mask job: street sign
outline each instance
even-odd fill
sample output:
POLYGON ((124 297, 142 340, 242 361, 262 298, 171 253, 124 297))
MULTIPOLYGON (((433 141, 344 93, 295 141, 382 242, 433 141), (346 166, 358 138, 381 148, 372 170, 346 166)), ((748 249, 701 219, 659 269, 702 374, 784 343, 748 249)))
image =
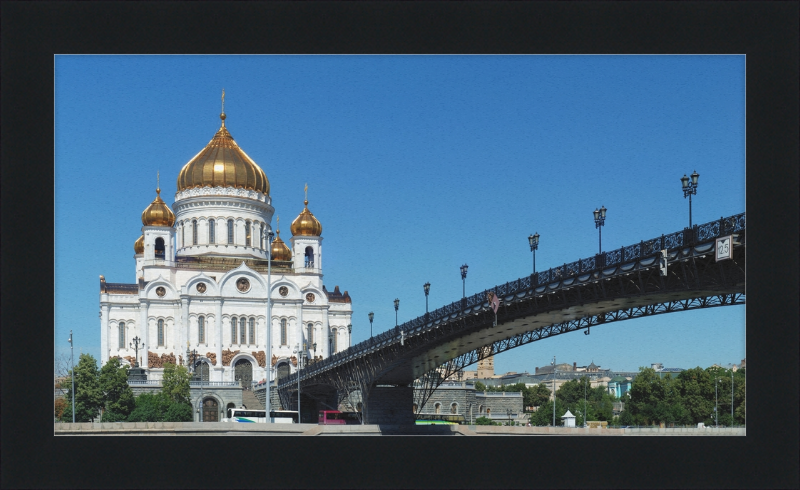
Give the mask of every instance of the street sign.
POLYGON ((717 238, 716 241, 716 251, 715 256, 717 262, 722 260, 731 259, 732 257, 733 242, 732 239, 733 238, 730 234, 729 236, 717 238))

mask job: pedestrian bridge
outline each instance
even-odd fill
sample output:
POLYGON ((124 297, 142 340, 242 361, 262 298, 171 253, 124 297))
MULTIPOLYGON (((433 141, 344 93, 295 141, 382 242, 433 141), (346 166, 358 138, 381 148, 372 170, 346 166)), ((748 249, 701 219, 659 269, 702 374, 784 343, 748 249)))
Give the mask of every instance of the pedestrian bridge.
MULTIPOLYGON (((413 423, 412 403, 421 411, 429 397, 445 378, 486 357, 557 335, 582 330, 586 333, 607 323, 660 314, 745 303, 745 271, 746 225, 745 212, 582 259, 521 278, 456 301, 389 330, 301 370, 299 376, 303 407, 333 407, 359 393, 366 423, 413 423), (732 258, 718 261, 716 254, 717 238, 731 237, 732 258), (501 300, 496 315, 490 304, 490 292, 501 300), (662 271, 662 250, 666 250, 666 275, 662 271)), ((283 407, 296 407, 298 375, 294 374, 280 380, 277 387, 283 407)))

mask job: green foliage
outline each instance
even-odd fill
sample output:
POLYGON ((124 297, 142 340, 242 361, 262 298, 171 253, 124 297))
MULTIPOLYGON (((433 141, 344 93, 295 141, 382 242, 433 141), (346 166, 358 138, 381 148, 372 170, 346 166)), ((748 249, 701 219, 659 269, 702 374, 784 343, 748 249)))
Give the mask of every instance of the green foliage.
POLYGON ((128 422, 154 422, 163 421, 164 415, 171 404, 169 399, 163 393, 159 392, 154 394, 150 393, 143 393, 137 396, 135 400, 135 408, 128 417, 128 422))
POLYGON ((475 384, 475 390, 481 392, 486 390, 486 385, 479 381, 476 381, 475 384))
POLYGON ((191 405, 187 403, 179 403, 171 403, 164 414, 163 421, 170 422, 190 422, 193 420, 192 409, 191 405))
MULTIPOLYGON (((530 420, 532 425, 541 426, 551 426, 553 421, 553 403, 552 400, 547 403, 540 406, 538 410, 531 415, 530 420)), ((566 412, 568 408, 562 401, 557 399, 556 402, 556 426, 563 425, 563 421, 561 418, 566 412)))
MULTIPOLYGON (((75 367, 75 422, 94 422, 98 416, 100 409, 103 405, 103 395, 99 384, 97 363, 93 356, 86 354, 80 354, 79 363, 75 367)), ((61 420, 65 422, 72 422, 72 401, 73 395, 71 381, 66 393, 67 406, 62 413, 61 420)), ((68 376, 72 376, 71 370, 68 376)))
POLYGON ((531 406, 538 407, 546 404, 550 401, 551 391, 545 384, 539 384, 527 390, 529 391, 524 394, 525 400, 525 406, 531 406))
POLYGON ((127 366, 120 366, 119 358, 112 358, 100 369, 99 376, 99 386, 104 396, 105 404, 105 411, 103 415, 103 421, 122 421, 130 414, 135 407, 134 395, 130 387, 127 383, 127 366))
POLYGON ((169 363, 165 363, 164 367, 162 383, 162 391, 172 402, 190 404, 190 385, 189 383, 191 376, 188 370, 185 366, 179 366, 169 363))
POLYGON ((497 425, 497 423, 493 422, 488 418, 484 416, 483 416, 476 418, 476 425, 497 425))

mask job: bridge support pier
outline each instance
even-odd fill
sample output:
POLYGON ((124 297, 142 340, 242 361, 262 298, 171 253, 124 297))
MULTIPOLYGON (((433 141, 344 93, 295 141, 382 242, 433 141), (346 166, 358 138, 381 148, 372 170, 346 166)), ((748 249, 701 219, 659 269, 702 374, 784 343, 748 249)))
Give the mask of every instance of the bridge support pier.
POLYGON ((365 423, 370 424, 395 425, 414 425, 415 421, 413 410, 413 388, 408 386, 387 387, 383 386, 375 386, 370 389, 365 405, 365 423))

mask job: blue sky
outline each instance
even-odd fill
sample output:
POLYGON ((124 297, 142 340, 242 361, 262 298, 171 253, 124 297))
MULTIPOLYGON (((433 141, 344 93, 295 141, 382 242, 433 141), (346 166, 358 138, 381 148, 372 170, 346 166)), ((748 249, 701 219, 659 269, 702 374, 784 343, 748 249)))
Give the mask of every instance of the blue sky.
MULTIPOLYGON (((693 199, 693 223, 702 223, 745 211, 745 60, 743 56, 56 56, 55 61, 55 298, 54 345, 56 352, 68 352, 69 329, 75 332, 75 348, 99 357, 99 274, 111 282, 135 283, 133 244, 141 233, 141 212, 155 198, 156 174, 160 170, 162 197, 172 205, 178 171, 209 142, 219 126, 220 92, 225 89, 226 126, 236 141, 266 172, 284 240, 290 238, 289 224, 303 209, 303 185, 308 182, 309 208, 323 225, 324 282, 330 291, 337 284, 353 297, 353 342, 369 338, 368 311, 375 311, 375 334, 394 326, 393 299, 400 298, 400 323, 425 313, 424 282, 431 282, 430 310, 461 298, 460 265, 468 263, 467 295, 531 274, 532 260, 526 237, 537 231, 541 237, 535 265, 539 271, 596 254, 599 243, 591 212, 602 205, 609 209, 603 232, 604 251, 682 229, 688 224, 688 201, 681 192, 680 177, 695 170, 700 174, 698 193, 693 199)), ((495 372, 532 371, 553 359, 627 371, 656 362, 683 368, 740 362, 745 356, 745 306, 737 306, 670 314, 594 327, 590 336, 575 332, 515 349, 495 357, 495 372)))

